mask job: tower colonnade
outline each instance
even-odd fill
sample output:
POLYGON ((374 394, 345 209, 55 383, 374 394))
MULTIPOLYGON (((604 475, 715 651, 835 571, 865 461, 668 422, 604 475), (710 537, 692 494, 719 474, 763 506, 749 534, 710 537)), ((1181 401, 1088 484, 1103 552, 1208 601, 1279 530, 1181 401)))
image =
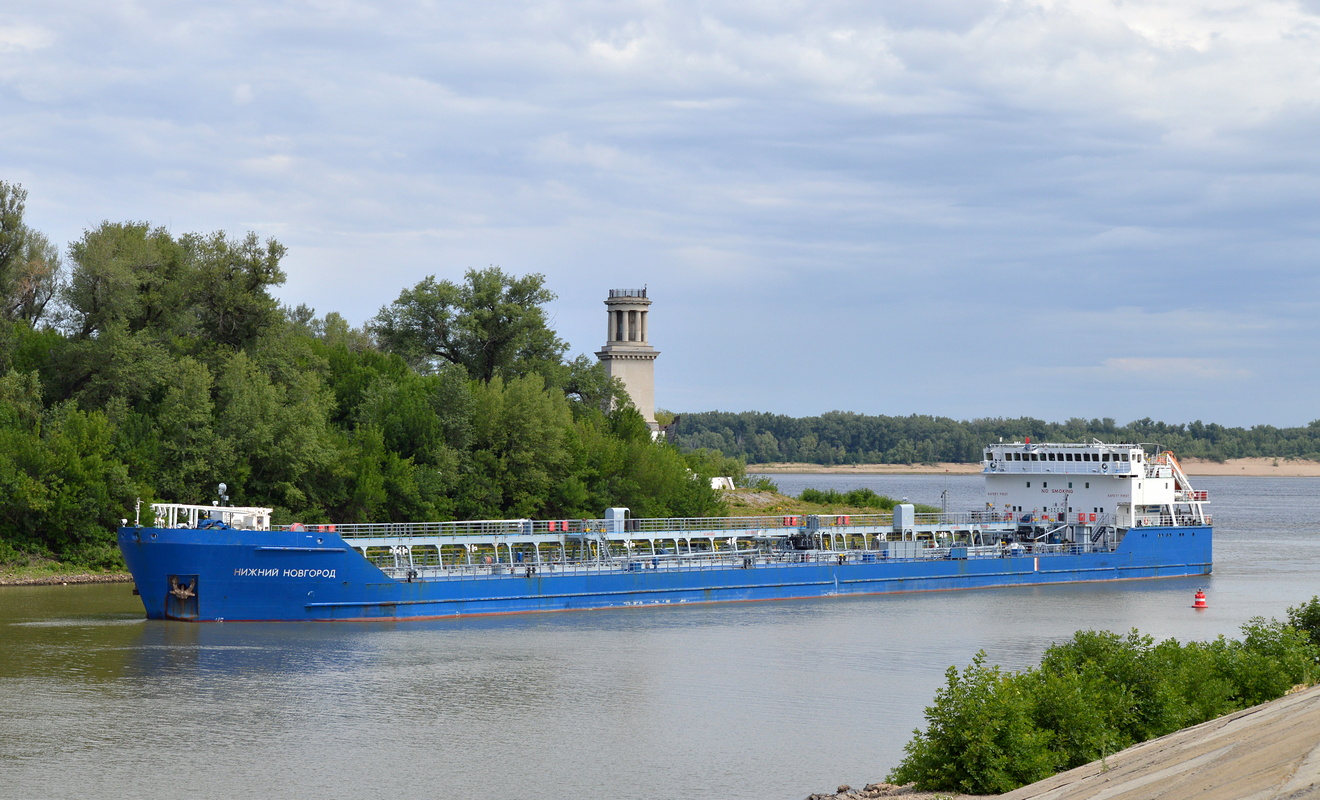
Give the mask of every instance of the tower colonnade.
POLYGON ((607 309, 607 341, 602 350, 596 353, 610 377, 617 377, 622 381, 634 405, 649 425, 656 427, 654 415, 654 360, 660 354, 649 343, 649 308, 651 301, 647 296, 647 289, 611 289, 605 302, 607 309))

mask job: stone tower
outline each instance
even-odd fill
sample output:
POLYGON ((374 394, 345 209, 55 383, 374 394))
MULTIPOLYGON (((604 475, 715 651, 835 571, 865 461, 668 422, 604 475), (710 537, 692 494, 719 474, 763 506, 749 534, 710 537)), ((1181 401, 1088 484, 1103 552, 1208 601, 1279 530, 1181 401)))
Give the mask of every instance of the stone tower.
POLYGON ((603 349, 596 354, 605 367, 607 374, 622 381, 634 405, 652 429, 657 429, 654 414, 654 362, 659 353, 648 342, 648 309, 651 303, 647 296, 647 289, 637 290, 612 289, 606 302, 608 319, 607 341, 603 349))

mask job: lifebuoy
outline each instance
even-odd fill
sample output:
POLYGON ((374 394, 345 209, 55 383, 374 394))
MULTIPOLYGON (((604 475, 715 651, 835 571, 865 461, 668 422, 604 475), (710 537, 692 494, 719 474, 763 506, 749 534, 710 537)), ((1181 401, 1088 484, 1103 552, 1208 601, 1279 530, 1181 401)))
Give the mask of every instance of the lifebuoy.
POLYGON ((1108 463, 1104 463, 1103 465, 1102 463, 1102 471, 1107 471, 1108 469, 1109 464, 1108 463))

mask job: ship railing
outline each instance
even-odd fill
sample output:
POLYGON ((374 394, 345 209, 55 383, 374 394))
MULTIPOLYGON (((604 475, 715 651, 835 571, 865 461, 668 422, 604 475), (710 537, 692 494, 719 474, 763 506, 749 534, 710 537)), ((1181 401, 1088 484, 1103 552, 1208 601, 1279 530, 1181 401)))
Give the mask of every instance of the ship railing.
MULTIPOLYGON (((679 533, 733 531, 749 531, 772 530, 788 528, 796 529, 808 526, 810 515, 790 514, 777 516, 673 518, 631 518, 623 521, 622 529, 608 531, 612 533, 679 533)), ((816 515, 820 525, 840 524, 846 515, 816 515)), ((870 521, 882 515, 853 516, 856 525, 875 524, 870 521)))
POLYGON ((1136 528, 1157 526, 1170 527, 1184 527, 1189 526, 1212 525, 1212 515, 1208 514, 1199 515, 1188 512, 1179 512, 1174 514, 1160 513, 1146 513, 1134 515, 1132 527, 1136 528))
POLYGON ((152 503, 151 507, 154 513, 156 527, 165 528, 197 528, 204 520, 217 520, 233 527, 239 527, 252 530, 270 530, 269 522, 272 512, 272 508, 227 506, 169 503, 152 503))
MULTIPOLYGON (((333 532, 348 540, 364 538, 380 539, 395 538, 401 539, 446 536, 495 537, 552 534, 598 538, 601 534, 625 537, 629 534, 641 534, 646 537, 692 534, 706 536, 728 533, 772 536, 835 528, 863 529, 873 532, 893 530, 893 513, 831 514, 810 515, 796 514, 748 517, 652 518, 632 518, 621 520, 590 519, 538 520, 497 520, 352 524, 295 524, 280 527, 284 530, 333 532)), ((941 527, 968 529, 979 526, 1002 526, 1014 522, 1013 514, 992 510, 955 513, 917 513, 912 522, 920 528, 941 527)))
MULTIPOLYGON (((893 512, 868 514, 822 514, 810 515, 794 514, 771 517, 695 518, 640 518, 627 520, 623 532, 657 533, 698 531, 799 529, 812 530, 835 527, 866 528, 893 528, 893 512)), ((912 522, 919 526, 933 526, 964 527, 1012 522, 1012 514, 995 510, 980 510, 960 513, 934 512, 916 513, 912 522)))
POLYGON ((630 519, 620 520, 586 519, 533 520, 529 519, 410 523, 377 523, 367 524, 284 526, 284 529, 325 530, 338 533, 342 538, 408 538, 442 536, 508 536, 542 534, 585 535, 666 532, 685 533, 689 532, 752 531, 800 527, 806 524, 804 514, 768 517, 630 519))
POLYGON ((1093 543, 1084 541, 1073 543, 963 546, 936 546, 920 548, 907 555, 893 555, 885 550, 810 551, 749 549, 673 554, 636 554, 599 559, 544 559, 540 561, 477 563, 403 563, 389 558, 371 560, 388 575, 399 580, 415 578, 420 580, 568 575, 607 574, 661 570, 671 572, 779 568, 811 563, 838 566, 886 561, 911 562, 1032 556, 1044 557, 1113 551, 1113 545, 1104 541, 1093 543))
POLYGON ((1081 542, 1055 543, 1035 543, 1030 549, 1030 555, 1036 556, 1059 555, 1073 555, 1100 552, 1111 552, 1114 548, 1104 541, 1098 542, 1083 541, 1081 542))
POLYGON ((415 522, 290 526, 285 526, 286 529, 324 530, 337 533, 344 539, 365 538, 407 538, 445 536, 506 536, 533 532, 529 520, 477 520, 473 521, 439 522, 415 522))

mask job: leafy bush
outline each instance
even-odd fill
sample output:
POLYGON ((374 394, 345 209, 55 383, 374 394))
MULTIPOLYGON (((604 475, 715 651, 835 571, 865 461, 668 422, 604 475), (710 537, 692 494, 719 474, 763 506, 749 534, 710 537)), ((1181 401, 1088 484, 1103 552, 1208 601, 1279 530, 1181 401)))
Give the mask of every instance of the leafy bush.
POLYGON ((1085 764, 1127 747, 1236 710, 1280 697, 1295 685, 1314 681, 1320 656, 1311 626, 1320 618, 1320 598, 1290 611, 1290 623, 1255 618, 1242 626, 1243 639, 1181 644, 1171 639, 1158 643, 1134 630, 1126 635, 1085 630, 1046 650, 1039 666, 1019 673, 1004 673, 997 667, 986 668, 982 651, 962 673, 950 666, 946 682, 924 714, 929 725, 905 746, 906 757, 888 778, 897 783, 915 782, 920 789, 978 794, 1004 792, 1056 772, 1085 764))
POLYGON ((880 495, 868 488, 859 488, 842 493, 834 489, 822 490, 811 488, 806 488, 801 493, 799 497, 802 501, 822 505, 844 506, 862 508, 873 508, 885 511, 891 510, 897 502, 890 498, 880 495))
POLYGON ((1288 613, 1289 624, 1294 628, 1307 634, 1313 644, 1320 646, 1320 597, 1313 597, 1310 601, 1297 607, 1289 608, 1288 613))
POLYGON ((779 492, 779 486, 768 475, 757 475, 753 476, 749 475, 744 478, 743 487, 760 492, 779 492))
POLYGON ((914 737, 905 747, 907 758, 888 778, 893 783, 915 782, 922 790, 947 790, 977 794, 1005 792, 1051 775, 1053 762, 1049 747, 1051 735, 1034 724, 1032 717, 1034 698, 1025 688, 1023 677, 984 665, 985 653, 981 650, 961 673, 952 666, 946 672, 946 685, 937 692, 935 704, 925 710, 929 729, 914 731, 914 737))
POLYGON ((1294 685, 1311 682, 1320 651, 1311 642, 1307 634, 1285 623, 1256 617, 1243 626, 1244 639, 1240 642, 1225 642, 1223 673, 1232 682, 1234 698, 1241 708, 1262 703, 1283 695, 1294 685))

